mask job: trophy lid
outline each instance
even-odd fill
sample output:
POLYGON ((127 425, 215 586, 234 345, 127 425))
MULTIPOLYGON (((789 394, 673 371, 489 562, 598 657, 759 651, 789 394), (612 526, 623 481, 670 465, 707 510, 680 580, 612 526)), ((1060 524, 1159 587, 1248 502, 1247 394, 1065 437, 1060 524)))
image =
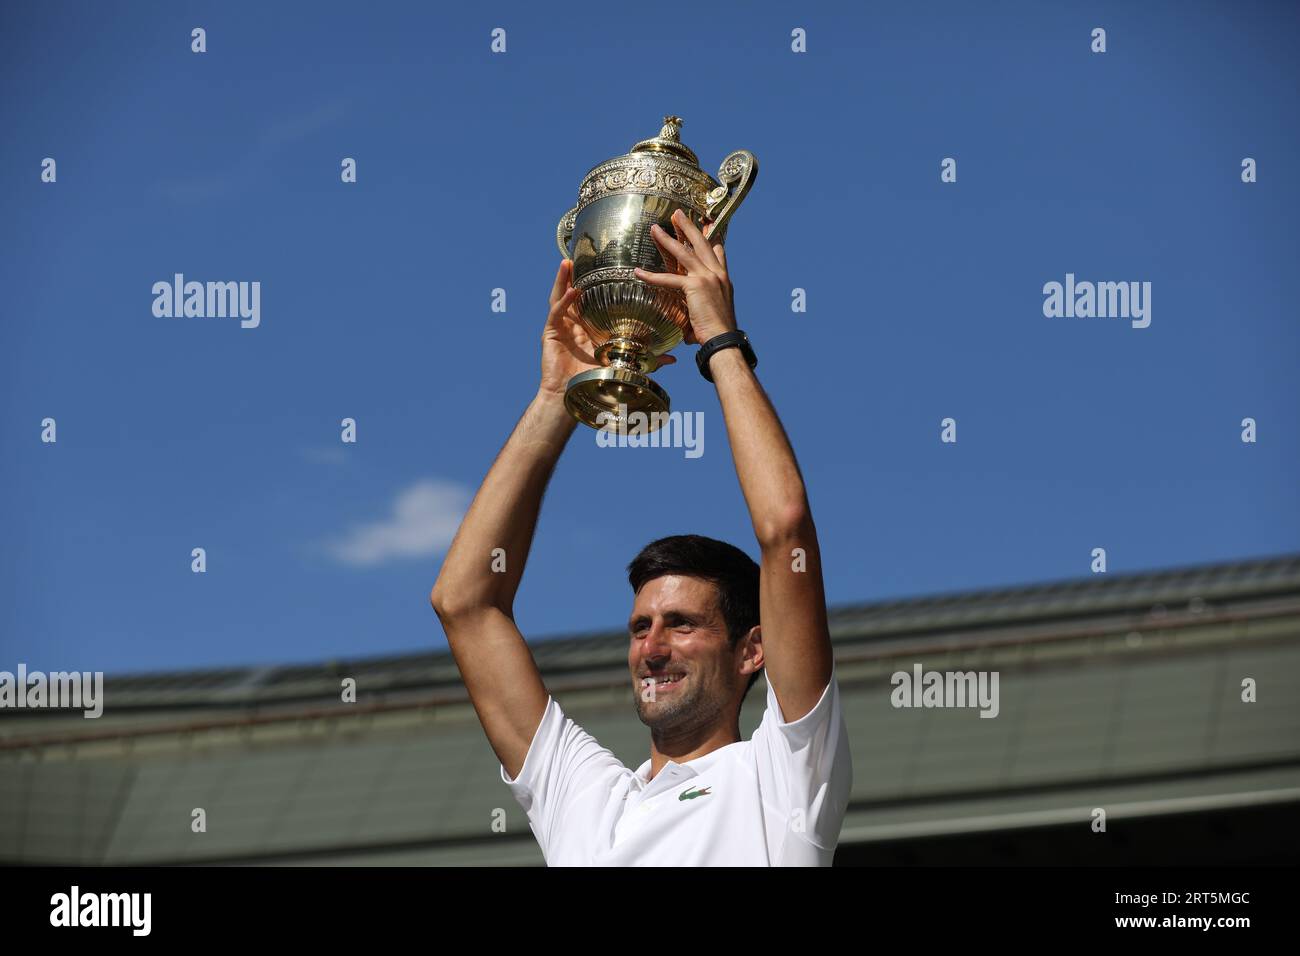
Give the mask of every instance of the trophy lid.
POLYGON ((681 117, 669 115, 664 117, 663 126, 658 136, 643 140, 635 144, 630 151, 631 153, 642 152, 658 152, 667 153, 698 167, 699 163, 696 154, 680 141, 680 130, 683 122, 681 117))

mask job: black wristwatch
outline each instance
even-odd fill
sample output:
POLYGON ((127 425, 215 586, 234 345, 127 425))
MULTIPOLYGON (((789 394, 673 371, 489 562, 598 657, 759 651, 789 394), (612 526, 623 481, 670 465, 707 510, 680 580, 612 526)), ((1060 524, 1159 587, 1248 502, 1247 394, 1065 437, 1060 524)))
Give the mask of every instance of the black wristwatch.
POLYGON ((709 360, 714 353, 730 347, 736 347, 740 349, 751 369, 756 368, 757 360, 756 355, 746 334, 741 329, 722 333, 710 339, 699 348, 696 354, 696 362, 702 376, 710 383, 714 380, 709 368, 709 360))

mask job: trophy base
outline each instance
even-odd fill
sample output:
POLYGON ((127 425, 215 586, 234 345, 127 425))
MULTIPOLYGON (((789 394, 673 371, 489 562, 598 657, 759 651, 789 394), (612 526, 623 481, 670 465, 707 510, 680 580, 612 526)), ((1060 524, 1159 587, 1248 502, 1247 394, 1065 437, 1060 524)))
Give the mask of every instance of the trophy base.
MULTIPOLYGON (((645 434, 655 430, 662 424, 655 413, 668 413, 670 402, 667 392, 646 375, 634 369, 613 366, 593 369, 575 376, 568 383, 565 396, 566 409, 579 421, 593 428, 609 430, 630 430, 626 418, 637 411, 646 414, 645 434)), ((641 431, 642 427, 639 419, 635 430, 641 431)))

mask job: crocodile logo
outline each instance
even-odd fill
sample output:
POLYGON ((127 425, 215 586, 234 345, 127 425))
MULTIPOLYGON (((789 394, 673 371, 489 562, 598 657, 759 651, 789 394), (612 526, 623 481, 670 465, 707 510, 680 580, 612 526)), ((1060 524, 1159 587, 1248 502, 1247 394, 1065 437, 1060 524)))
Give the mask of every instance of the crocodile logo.
POLYGON ((704 796, 710 795, 711 791, 711 787, 707 787, 702 789, 694 789, 689 787, 679 795, 679 801, 683 801, 693 799, 704 796))

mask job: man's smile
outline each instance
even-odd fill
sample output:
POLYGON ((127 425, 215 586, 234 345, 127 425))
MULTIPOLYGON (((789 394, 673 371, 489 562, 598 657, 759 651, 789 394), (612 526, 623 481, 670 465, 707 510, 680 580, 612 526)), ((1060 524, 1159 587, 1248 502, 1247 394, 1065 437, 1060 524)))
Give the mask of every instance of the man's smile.
POLYGON ((641 677, 641 686, 643 690, 648 689, 653 683, 654 687, 653 693, 656 697, 660 694, 675 690, 686 676, 685 674, 675 673, 677 674, 651 675, 641 677))

